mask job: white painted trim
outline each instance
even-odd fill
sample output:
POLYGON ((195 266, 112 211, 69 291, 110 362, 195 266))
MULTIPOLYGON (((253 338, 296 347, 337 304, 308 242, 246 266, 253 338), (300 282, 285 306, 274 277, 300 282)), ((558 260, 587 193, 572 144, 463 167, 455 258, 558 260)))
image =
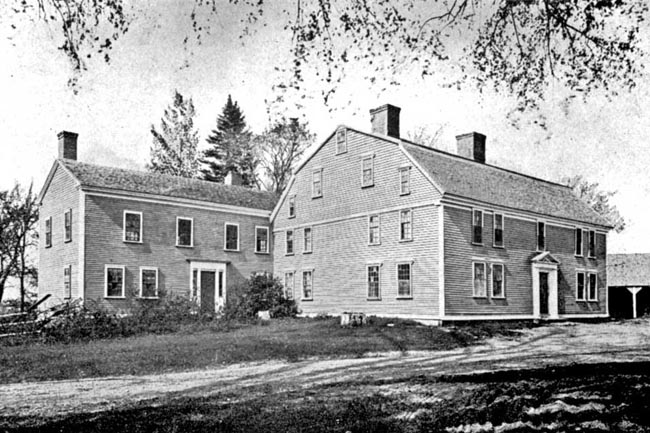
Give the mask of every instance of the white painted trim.
POLYGON ((48 216, 45 220, 44 222, 45 226, 45 248, 49 248, 52 247, 53 243, 53 231, 52 220, 52 216, 48 216), (49 234, 49 244, 48 241, 48 232, 49 234), (48 228, 48 221, 49 223, 49 231, 48 228))
POLYGON ((413 241, 414 225, 413 211, 412 208, 403 208, 399 210, 398 217, 399 224, 398 225, 398 236, 399 242, 408 242, 413 241), (408 212, 409 217, 410 233, 410 237, 406 238, 402 238, 402 212, 408 212))
POLYGON ((312 199, 316 198, 320 198, 323 197, 323 170, 322 166, 317 168, 313 168, 312 170, 311 183, 311 197, 312 199), (315 183, 315 176, 318 172, 319 176, 320 190, 318 195, 316 195, 314 187, 315 183))
POLYGON ((484 245, 484 212, 482 209, 472 208, 471 213, 471 225, 472 229, 471 238, 471 243, 474 245, 484 245), (475 223, 475 214, 480 212, 481 218, 481 241, 479 242, 475 241, 474 236, 474 230, 476 226, 475 223))
POLYGON ((398 174, 399 196, 405 196, 411 194, 410 172, 412 167, 408 165, 398 167, 398 174), (407 186, 407 190, 405 193, 402 189, 402 177, 406 173, 407 186))
POLYGON ((142 299, 157 299, 159 295, 159 276, 158 267, 142 266, 139 269, 139 297, 142 299), (143 297, 143 271, 155 271, 156 275, 155 282, 155 296, 151 297, 143 297))
POLYGON ((506 263, 506 259, 498 258, 500 257, 480 256, 471 256, 471 260, 476 261, 480 261, 490 263, 494 262, 495 263, 506 263))
POLYGON ((575 279, 576 283, 575 290, 575 298, 576 302, 586 302, 587 298, 587 281, 586 272, 583 270, 577 270, 575 279), (579 283, 578 278, 581 273, 583 276, 583 292, 584 296, 583 297, 579 297, 579 291, 578 293, 579 283))
POLYGON ((313 230, 311 226, 307 227, 304 227, 303 230, 303 243, 302 241, 303 247, 302 252, 303 254, 308 253, 312 253, 313 251, 313 230), (308 229, 309 233, 310 248, 308 251, 306 248, 306 237, 307 231, 308 229))
POLYGON ((122 241, 126 243, 134 243, 139 244, 143 243, 143 213, 139 211, 125 210, 123 212, 123 236, 122 241), (126 239, 126 218, 127 214, 132 214, 140 216, 139 225, 139 241, 132 241, 126 239))
POLYGON ((232 252, 239 252, 240 250, 240 230, 239 223, 225 222, 224 223, 224 242, 223 247, 225 251, 232 252), (237 244, 236 249, 233 249, 227 248, 227 230, 228 226, 235 226, 237 229, 237 244))
POLYGON ((362 156, 361 159, 361 188, 368 188, 374 186, 374 157, 375 159, 374 153, 370 153, 362 156), (366 160, 370 160, 370 170, 371 178, 370 183, 364 185, 364 175, 363 177, 364 169, 364 164, 366 160))
POLYGON ((439 300, 439 316, 442 317, 445 315, 445 248, 444 238, 445 240, 444 231, 444 205, 440 204, 438 208, 438 242, 439 246, 438 265, 439 300))
POLYGON ((125 299, 125 265, 121 265, 105 264, 104 281, 104 298, 109 299, 125 299), (121 296, 108 296, 108 284, 107 277, 109 268, 121 269, 122 273, 122 285, 121 296))
POLYGON ((381 245, 381 215, 379 214, 370 214, 367 218, 368 226, 367 246, 372 246, 381 245), (372 243, 370 237, 371 231, 371 218, 376 216, 378 219, 378 229, 377 242, 372 243))
POLYGON ((283 274, 284 292, 286 298, 289 299, 295 299, 295 271, 293 270, 286 270, 283 274), (286 285, 287 281, 287 275, 291 274, 291 297, 288 297, 287 294, 288 293, 286 285))
POLYGON ((335 155, 338 155, 349 152, 348 151, 347 129, 343 126, 340 126, 336 129, 335 134, 335 155), (340 136, 342 131, 343 139, 341 142, 343 144, 344 148, 343 150, 340 150, 339 145, 339 134, 340 136))
POLYGON ((561 319, 571 319, 592 318, 605 318, 609 317, 609 313, 590 313, 588 314, 565 314, 559 315, 560 320, 561 319))
POLYGON ((491 274, 490 277, 490 298, 499 300, 506 299, 507 295, 506 294, 506 282, 505 263, 490 263, 491 274), (494 268, 499 266, 501 267, 502 285, 502 295, 498 296, 494 295, 494 268))
POLYGON ((303 269, 301 272, 301 301, 313 301, 314 297, 314 270, 312 269, 303 269), (304 274, 307 273, 307 272, 311 274, 311 297, 308 298, 304 296, 304 274))
POLYGON ((382 280, 381 275, 381 267, 382 267, 380 263, 367 263, 366 266, 366 299, 368 300, 377 301, 382 299, 382 295, 381 284, 382 280), (377 267, 378 283, 378 297, 371 297, 369 292, 370 288, 369 281, 369 267, 377 267))
POLYGON ((413 266, 414 260, 402 260, 395 263, 396 280, 397 284, 396 291, 396 299, 413 299, 413 266), (409 265, 409 295, 400 295, 399 290, 399 265, 409 265))
POLYGON ((574 228, 574 256, 577 257, 583 257, 584 251, 584 235, 583 228, 578 226, 577 226, 575 227, 574 228), (580 253, 576 252, 578 245, 578 233, 580 233, 580 253))
POLYGON ((497 212, 493 212, 492 216, 493 218, 493 235, 492 233, 493 241, 493 247, 496 248, 506 248, 505 245, 505 217, 503 213, 497 212), (498 214, 501 218, 501 225, 502 239, 502 243, 501 245, 497 245, 495 240, 496 238, 496 218, 498 214))
MULTIPOLYGON (((604 286, 605 294, 604 298, 605 300, 605 307, 607 315, 608 317, 610 312, 609 309, 609 287, 606 283, 604 286)), ((607 281, 607 275, 606 273, 608 268, 608 264, 607 253, 605 256, 605 281, 607 281)), ((606 234, 606 246, 609 245, 609 234, 606 234)))
POLYGON ((186 248, 190 248, 194 247, 193 238, 194 233, 194 229, 193 218, 189 217, 185 217, 177 216, 176 219, 176 229, 175 233, 176 237, 176 247, 186 248), (191 223, 191 232, 190 245, 180 245, 179 242, 179 220, 189 220, 191 223))
POLYGON ((595 230, 588 230, 587 252, 587 258, 594 259, 596 258, 597 250, 597 241, 596 234, 595 230), (593 252, 593 256, 591 253, 591 233, 593 233, 593 252))
POLYGON ((295 254, 295 230, 293 229, 287 229, 285 232, 285 255, 291 255, 295 254), (292 247, 290 253, 288 250, 288 236, 290 232, 291 234, 291 243, 292 247))
POLYGON ((63 243, 67 243, 72 241, 72 208, 68 208, 68 209, 64 211, 63 218, 63 243), (66 237, 67 233, 66 232, 66 215, 69 214, 70 216, 70 238, 66 237))
POLYGON ((63 297, 64 299, 68 299, 72 298, 72 266, 73 265, 70 264, 63 266, 63 274, 64 278, 63 285, 63 297), (66 290, 65 286, 66 280, 66 271, 68 271, 69 289, 70 290, 66 290))
POLYGON ((269 226, 257 226, 256 224, 255 229, 255 253, 260 254, 269 254, 270 252, 270 241, 271 243, 270 237, 271 235, 269 226), (266 231, 266 251, 259 251, 257 250, 258 240, 258 229, 262 229, 266 231))
POLYGON ((85 244, 86 240, 85 233, 85 200, 86 195, 84 191, 80 189, 79 191, 78 222, 78 232, 77 236, 78 240, 78 295, 83 301, 85 298, 85 244))
POLYGON ((482 314, 484 315, 456 315, 444 316, 439 320, 456 321, 462 321, 485 320, 532 320, 538 318, 533 315, 501 315, 503 314, 488 315, 482 314))
POLYGON ((472 298, 476 298, 485 299, 488 297, 488 284, 487 265, 485 262, 479 261, 472 261, 472 267, 471 271, 472 275, 472 298), (483 266, 483 271, 485 286, 485 294, 483 295, 478 294, 475 292, 476 288, 475 282, 476 278, 476 266, 474 266, 478 264, 483 266))
POLYGON ((138 193, 127 191, 103 189, 99 188, 88 188, 84 187, 85 194, 93 196, 120 199, 141 202, 169 205, 173 205, 181 207, 207 210, 251 216, 270 217, 271 211, 228 205, 220 204, 197 200, 179 198, 145 193, 138 193))
POLYGON ((296 216, 296 194, 292 194, 288 196, 289 202, 287 210, 288 212, 287 217, 288 219, 295 218, 296 216), (293 213, 291 212, 293 209, 293 213))
POLYGON ((546 221, 542 219, 538 219, 536 222, 536 251, 539 252, 543 252, 548 251, 547 239, 546 230, 546 221), (540 229, 539 231, 540 223, 543 224, 543 237, 544 243, 543 248, 540 249, 539 241, 540 229))
POLYGON ((587 277, 588 281, 587 287, 588 286, 586 297, 588 302, 598 302, 598 273, 596 272, 589 272, 587 277), (591 297, 590 295, 591 295, 590 291, 591 287, 590 276, 594 275, 595 279, 594 283, 595 287, 594 286, 595 292, 595 297, 591 297))

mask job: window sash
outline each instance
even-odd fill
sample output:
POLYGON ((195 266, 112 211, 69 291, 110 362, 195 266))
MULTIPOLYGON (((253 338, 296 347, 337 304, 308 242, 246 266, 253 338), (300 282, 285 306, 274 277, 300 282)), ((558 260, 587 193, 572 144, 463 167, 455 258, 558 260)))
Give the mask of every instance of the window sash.
POLYGON ((473 297, 487 297, 487 288, 486 263, 473 263, 473 297))
POLYGON ((71 298, 71 265, 69 265, 64 267, 64 298, 68 299, 71 298))
POLYGON ((505 272, 504 265, 500 264, 492 264, 492 298, 505 298, 505 272))
POLYGON ((142 242, 142 216, 140 213, 136 212, 125 211, 124 216, 124 242, 142 242))
POLYGON ((71 235, 71 226, 72 220, 71 222, 72 213, 71 209, 68 209, 64 214, 64 241, 67 242, 71 241, 72 236, 71 235))
POLYGON ((286 254, 292 254, 294 253, 293 244, 293 230, 287 230, 286 233, 286 254))
POLYGON ((155 268, 140 268, 140 297, 145 298, 158 298, 158 270, 155 268))
POLYGON ((411 272, 411 265, 412 264, 408 263, 397 264, 398 297, 412 297, 411 272))
POLYGON ((380 219, 379 215, 370 215, 369 218, 369 226, 368 243, 371 245, 376 245, 380 244, 380 219))
POLYGON ((177 246, 193 246, 193 220, 188 218, 183 218, 179 217, 177 220, 177 246))
POLYGON ((322 169, 318 169, 313 171, 312 178, 312 197, 321 197, 322 195, 322 169))
POLYGON ((588 233, 589 238, 588 242, 589 242, 588 252, 588 256, 592 258, 596 256, 596 245, 595 231, 591 230, 588 233))
POLYGON ((589 273, 588 276, 588 289, 587 296, 589 301, 598 301, 597 273, 589 273))
POLYGON ((312 271, 303 271, 302 286, 302 291, 303 299, 313 299, 313 276, 312 271))
POLYGON ((105 296, 110 298, 111 297, 124 297, 124 274, 125 272, 123 267, 106 266, 105 285, 105 296))
POLYGON ((341 129, 337 131, 336 136, 336 153, 338 154, 347 152, 347 134, 345 129, 341 129))
POLYGON ((367 297, 370 299, 380 299, 380 269, 379 265, 371 265, 367 267, 367 297))
POLYGON ((232 251, 239 251, 239 228, 237 224, 225 223, 225 242, 224 249, 232 251))
POLYGON ((289 197, 288 216, 290 218, 295 217, 295 196, 290 196, 292 197, 289 197))
POLYGON ((51 217, 48 217, 45 221, 45 246, 47 247, 51 247, 52 243, 52 221, 51 217))
POLYGON ((473 210, 473 214, 472 223, 473 227, 472 236, 472 243, 479 244, 483 243, 482 235, 483 225, 483 212, 480 210, 473 210))
POLYGON ((362 163, 362 187, 365 187, 374 185, 374 169, 373 164, 374 166, 373 156, 363 158, 362 163))
POLYGON ((256 227, 256 253, 269 253, 269 241, 268 243, 269 235, 269 227, 256 227))
POLYGON ((576 228, 575 231, 575 255, 578 256, 582 256, 583 254, 583 230, 580 228, 576 228))
POLYGON ((405 195, 410 193, 410 170, 409 166, 404 168, 399 169, 400 177, 400 195, 405 195))
POLYGON ((303 252, 312 252, 312 229, 310 228, 304 228, 303 233, 303 252))
POLYGON ((576 278, 576 300, 581 301, 587 300, 586 299, 586 282, 585 273, 583 272, 578 272, 576 278))
POLYGON ((411 210, 404 210, 400 212, 400 241, 408 240, 412 240, 412 214, 411 210))
POLYGON ((494 217, 494 241, 493 239, 494 246, 501 247, 504 245, 503 234, 503 227, 504 219, 502 214, 496 214, 495 212, 494 217))
POLYGON ((537 225, 537 250, 540 251, 545 251, 546 249, 545 236, 546 227, 544 222, 538 222, 537 225))
POLYGON ((284 290, 285 298, 288 299, 293 299, 294 297, 294 273, 292 272, 288 272, 284 274, 284 290))

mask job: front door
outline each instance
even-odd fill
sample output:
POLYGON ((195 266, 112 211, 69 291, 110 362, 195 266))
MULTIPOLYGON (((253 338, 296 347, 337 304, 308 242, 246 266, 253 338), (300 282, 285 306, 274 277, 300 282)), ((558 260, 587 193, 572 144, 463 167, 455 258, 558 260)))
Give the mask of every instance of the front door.
POLYGON ((192 299, 196 300, 199 304, 201 313, 206 313, 211 314, 219 311, 225 306, 226 294, 226 264, 218 262, 199 262, 192 261, 190 266, 191 272, 191 293, 192 299))
POLYGON ((200 308, 202 313, 215 313, 215 292, 216 272, 212 270, 200 270, 200 308))
POLYGON ((539 274, 539 285, 540 307, 540 315, 548 315, 549 311, 549 307, 548 303, 549 297, 549 273, 541 271, 539 274))

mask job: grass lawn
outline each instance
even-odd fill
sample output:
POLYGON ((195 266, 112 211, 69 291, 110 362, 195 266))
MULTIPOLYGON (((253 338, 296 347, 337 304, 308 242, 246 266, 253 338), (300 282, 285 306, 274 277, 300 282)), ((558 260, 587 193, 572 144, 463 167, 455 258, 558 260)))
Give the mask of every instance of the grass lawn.
POLYGON ((84 343, 50 344, 39 343, 0 348, 0 383, 68 379, 117 375, 138 375, 197 369, 221 364, 274 359, 298 360, 310 357, 360 356, 369 352, 416 350, 444 350, 468 345, 484 337, 508 332, 514 327, 524 325, 484 325, 454 329, 420 326, 407 322, 395 321, 392 327, 387 326, 389 320, 375 319, 371 325, 355 328, 341 328, 337 319, 289 319, 277 320, 258 325, 204 326, 184 329, 172 334, 156 335, 150 334, 126 338, 99 340, 84 343))

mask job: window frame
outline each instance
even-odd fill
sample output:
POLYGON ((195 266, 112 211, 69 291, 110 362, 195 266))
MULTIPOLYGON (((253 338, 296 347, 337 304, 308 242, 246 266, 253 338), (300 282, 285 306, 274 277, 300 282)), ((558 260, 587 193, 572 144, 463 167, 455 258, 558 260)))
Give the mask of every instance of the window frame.
POLYGON ((284 274, 284 295, 286 299, 291 300, 295 299, 295 271, 285 271, 284 274), (287 285, 288 278, 286 277, 291 274, 291 291, 288 290, 287 285), (290 297, 289 295, 290 292, 290 297))
POLYGON ((123 210, 123 242, 128 243, 132 243, 139 244, 143 243, 143 215, 141 211, 123 210), (127 214, 139 215, 139 222, 138 241, 132 240, 128 240, 126 236, 127 232, 127 223, 126 225, 127 218, 127 214))
POLYGON ((308 226, 303 228, 303 248, 302 253, 304 254, 308 254, 313 252, 313 230, 311 226, 308 226), (309 249, 307 249, 307 233, 309 233, 309 249))
POLYGON ((406 166, 398 168, 399 184, 400 196, 408 195, 411 193, 410 182, 410 178, 411 166, 406 166), (404 183, 403 180, 403 175, 406 174, 406 192, 403 188, 404 183))
POLYGON ((313 301, 314 293, 314 270, 312 269, 304 269, 301 273, 301 300, 304 301, 313 301), (308 272, 310 275, 310 281, 311 285, 310 290, 310 297, 305 297, 305 281, 304 277, 308 272))
POLYGON ((125 266, 123 265, 105 264, 104 281, 104 298, 109 299, 125 299, 125 266), (120 269, 122 273, 122 282, 121 295, 108 295, 108 274, 109 269, 120 269))
POLYGON ((486 299, 488 295, 488 285, 487 266, 487 262, 472 261, 472 297, 477 298, 486 299), (476 265, 479 265, 483 267, 484 284, 483 291, 484 289, 484 294, 477 293, 476 288, 476 265))
POLYGON ((505 240, 504 236, 505 232, 505 218, 503 213, 493 212, 493 247, 498 248, 505 248, 505 240), (499 216, 501 220, 501 243, 497 245, 496 237, 497 239, 497 228, 496 224, 497 216, 499 216))
POLYGON ((368 155, 363 155, 361 159, 361 188, 368 188, 374 186, 374 154, 368 155), (369 166, 370 174, 370 180, 366 184, 364 175, 366 170, 365 165, 366 161, 370 161, 370 168, 369 166))
POLYGON ((52 218, 51 216, 47 218, 46 218, 44 224, 45 222, 45 248, 50 248, 52 245, 52 218))
POLYGON ((288 214, 287 218, 295 218, 296 216, 296 209, 295 202, 296 196, 295 194, 288 196, 288 214))
POLYGON ((574 255, 577 257, 583 257, 584 253, 584 230, 580 227, 576 227, 574 231, 574 255), (578 235, 580 235, 580 243, 578 243, 578 235))
POLYGON ((541 220, 537 220, 536 223, 536 251, 542 252, 547 251, 547 245, 546 226, 547 226, 546 222, 541 220), (543 231, 542 235, 543 243, 542 248, 540 248, 540 223, 543 227, 543 231))
POLYGON ((408 242, 413 241, 413 212, 411 208, 407 209, 401 209, 397 212, 399 212, 399 223, 398 227, 399 231, 399 242, 408 242), (402 214, 406 212, 409 216, 408 222, 409 226, 409 231, 410 235, 408 238, 403 236, 403 232, 402 227, 405 222, 402 219, 402 214))
POLYGON ((588 230, 588 258, 596 258, 596 234, 595 230, 588 230))
POLYGON ((342 127, 337 130, 335 136, 335 154, 338 155, 345 153, 347 153, 348 149, 347 136, 347 129, 342 127), (343 140, 339 139, 342 134, 343 140))
POLYGON ((312 171, 312 182, 311 186, 312 192, 312 199, 317 198, 321 198, 323 195, 323 168, 314 168, 312 171), (316 181, 315 180, 316 175, 318 175, 319 179, 319 187, 320 189, 317 195, 317 192, 315 188, 316 181))
POLYGON ((72 266, 73 265, 69 264, 65 266, 64 265, 63 270, 64 283, 63 285, 64 299, 71 299, 72 297, 71 293, 72 291, 72 274, 71 270, 72 266))
POLYGON ((580 270, 576 272, 576 284, 575 295, 576 301, 580 301, 583 302, 587 300, 587 272, 580 270), (579 296, 580 283, 579 279, 580 281, 579 275, 583 275, 582 293, 582 297, 579 296))
POLYGON ((295 254, 294 241, 294 231, 293 229, 289 229, 285 231, 285 255, 290 256, 288 255, 293 255, 295 254), (289 241, 291 241, 291 251, 289 251, 289 241), (288 239, 290 235, 291 239, 288 239))
MULTIPOLYGON (((240 252, 240 230, 239 223, 224 222, 224 251, 233 252, 240 252), (236 227, 237 233, 237 242, 236 249, 228 248, 228 227, 236 227)), ((257 247, 255 245, 255 250, 257 247)))
POLYGON ((599 302, 598 283, 598 276, 597 272, 587 272, 586 275, 587 282, 586 287, 586 300, 589 302, 599 302), (591 282, 591 277, 595 278, 594 279, 593 288, 591 282), (592 287, 595 296, 593 297, 591 296, 592 287))
POLYGON ((397 294, 396 299, 413 299, 413 261, 401 261, 396 263, 396 280, 397 284, 396 291, 397 294), (409 267, 409 291, 407 295, 404 294, 400 294, 400 278, 399 270, 400 266, 403 266, 406 265, 409 267))
POLYGON ((72 210, 73 209, 69 208, 64 212, 64 242, 71 242, 72 240, 72 210))
POLYGON ((377 245, 381 245, 381 215, 379 214, 368 215, 368 245, 371 246, 377 245), (376 227, 377 231, 377 237, 376 242, 372 242, 372 238, 371 234, 373 229, 372 220, 373 216, 377 218, 377 223, 376 227))
POLYGON ((381 263, 370 263, 366 265, 366 296, 367 300, 381 300, 381 263), (370 289, 370 268, 377 268, 377 292, 376 296, 371 296, 370 289))
POLYGON ((483 210, 479 209, 472 209, 471 218, 472 229, 471 240, 472 245, 483 245, 484 238, 483 234, 484 230, 484 214, 483 210), (476 224, 476 215, 480 214, 480 226, 476 224), (477 228, 480 228, 480 239, 477 240, 477 228))
POLYGON ((270 254, 270 230, 269 226, 257 226, 256 224, 255 229, 255 253, 258 254, 270 254), (266 250, 264 251, 259 251, 258 248, 258 239, 259 241, 258 230, 260 230, 261 229, 265 231, 266 231, 266 250))
POLYGON ((492 263, 490 267, 491 271, 490 280, 490 297, 493 299, 506 299, 506 283, 505 264, 501 263, 492 263), (501 295, 494 295, 494 289, 495 278, 496 273, 493 269, 500 266, 501 270, 501 295))
POLYGON ((194 230, 193 218, 191 217, 185 217, 177 216, 176 219, 176 247, 185 248, 193 248, 194 246, 193 240, 194 230), (183 220, 190 221, 191 225, 190 236, 190 244, 188 245, 183 245, 179 244, 180 237, 179 234, 179 224, 180 220, 183 220))
POLYGON ((159 299, 159 271, 157 267, 145 266, 141 266, 139 269, 139 298, 144 299, 159 299), (155 277, 155 296, 143 296, 143 277, 144 271, 155 271, 156 276, 155 277))

